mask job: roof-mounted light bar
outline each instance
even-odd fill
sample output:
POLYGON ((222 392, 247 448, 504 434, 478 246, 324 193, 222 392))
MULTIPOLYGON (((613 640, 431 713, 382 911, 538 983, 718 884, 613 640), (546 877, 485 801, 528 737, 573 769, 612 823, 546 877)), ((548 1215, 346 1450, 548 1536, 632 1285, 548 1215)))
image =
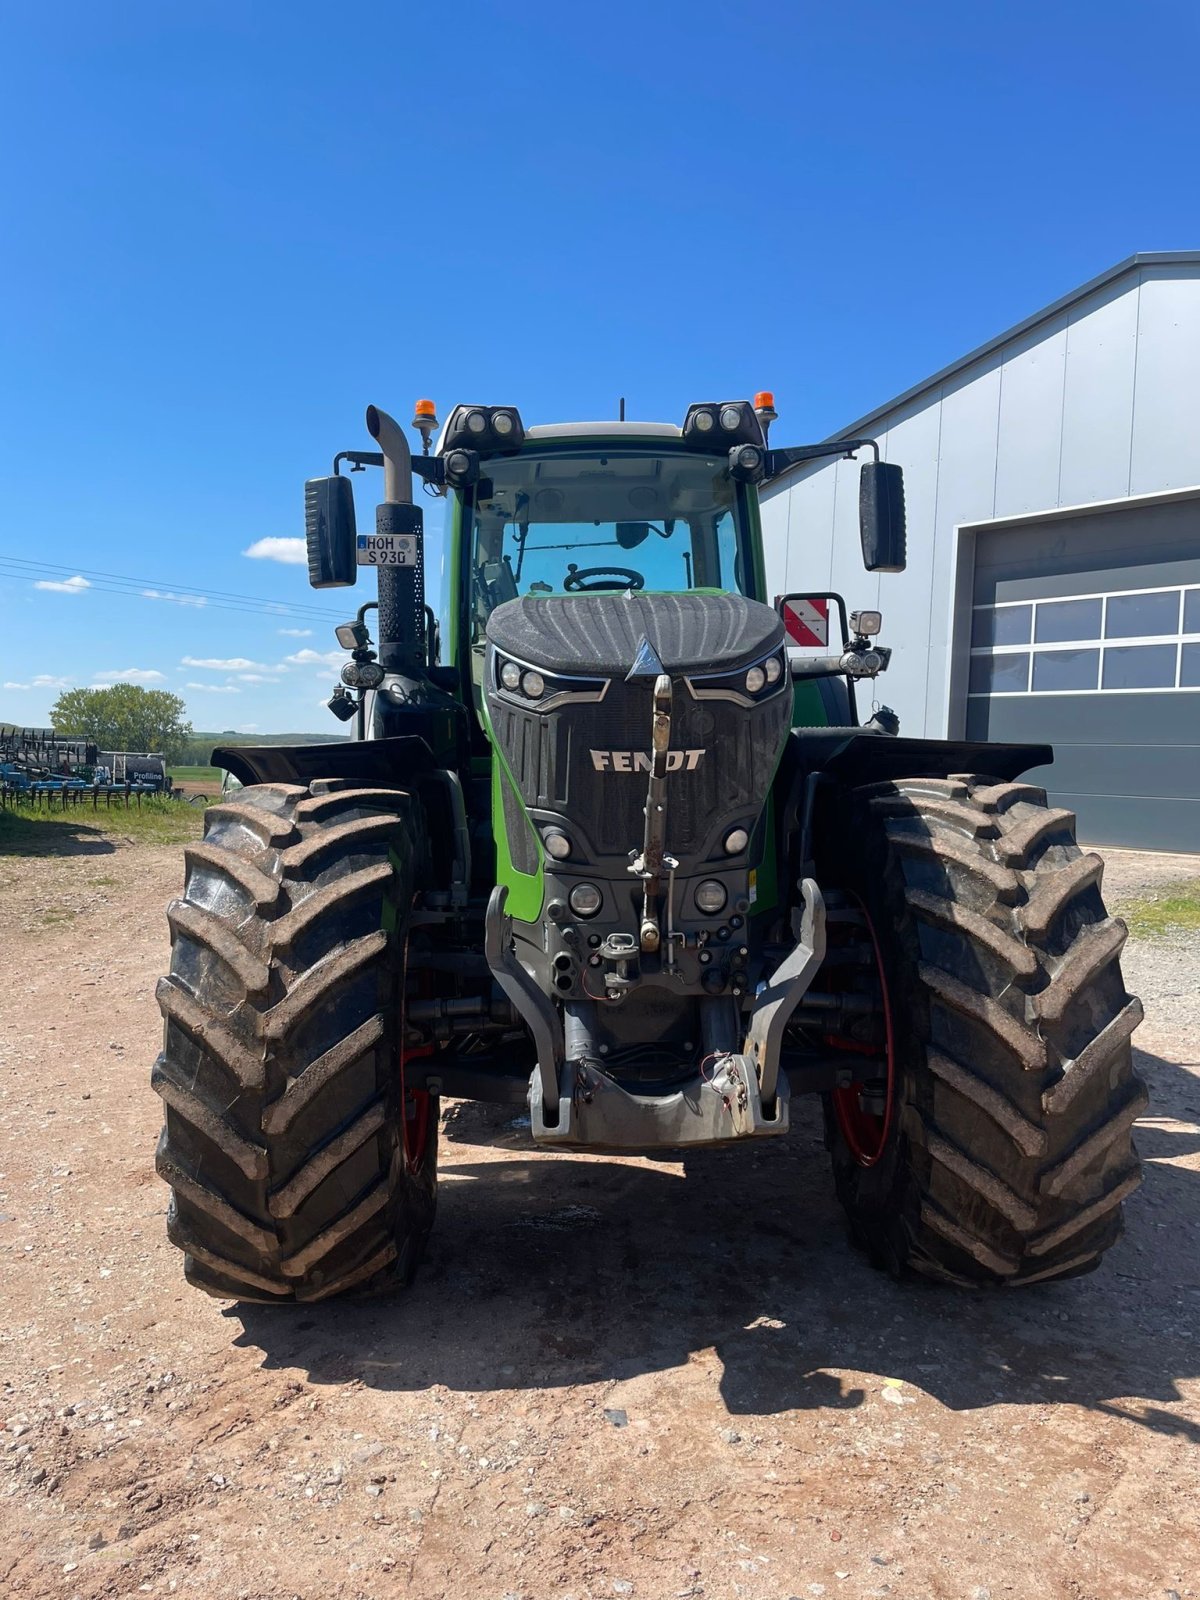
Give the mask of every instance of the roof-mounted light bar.
POLYGON ((692 405, 687 412, 682 431, 685 445, 693 448, 725 453, 734 445, 745 444, 764 448, 765 442, 760 422, 750 401, 705 402, 692 405))
POLYGON ((524 426, 516 407, 493 407, 473 405, 460 405, 455 407, 449 418, 439 444, 439 453, 443 455, 456 448, 466 448, 482 456, 519 451, 526 436, 524 426))

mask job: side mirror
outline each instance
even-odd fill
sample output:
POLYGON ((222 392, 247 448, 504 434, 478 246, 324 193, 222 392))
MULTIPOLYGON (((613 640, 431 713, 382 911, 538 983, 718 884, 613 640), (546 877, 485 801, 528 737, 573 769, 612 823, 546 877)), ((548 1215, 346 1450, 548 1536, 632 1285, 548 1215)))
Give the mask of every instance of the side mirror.
POLYGON ((902 468, 897 464, 870 460, 861 466, 859 510, 861 547, 865 569, 870 572, 903 572, 906 566, 906 527, 902 468))
POLYGON ((314 589, 351 586, 356 582, 356 525, 352 486, 346 476, 309 479, 305 485, 305 523, 309 581, 314 589))

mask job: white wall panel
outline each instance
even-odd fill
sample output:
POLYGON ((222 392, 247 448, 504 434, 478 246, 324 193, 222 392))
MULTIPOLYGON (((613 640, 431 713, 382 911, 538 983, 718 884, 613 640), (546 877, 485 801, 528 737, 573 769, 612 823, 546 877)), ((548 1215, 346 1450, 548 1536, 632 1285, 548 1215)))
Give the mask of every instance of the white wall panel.
POLYGON ((1009 343, 872 425, 885 458, 905 468, 910 563, 906 574, 872 577, 862 571, 857 531, 858 465, 837 460, 798 476, 767 500, 774 530, 783 526, 779 502, 789 500, 784 559, 775 532, 768 547, 772 589, 835 589, 852 605, 878 605, 885 615, 885 641, 897 651, 890 671, 878 684, 878 695, 898 711, 906 732, 943 737, 947 729, 958 526, 1200 483, 1200 428, 1195 421, 1200 384, 1200 268, 1180 263, 1127 274, 1009 343))
POLYGON ((1061 425, 1067 338, 1065 318, 1059 318, 1006 349, 1001 373, 994 515, 1007 516, 1045 508, 1056 503, 1059 478, 1061 425))
POLYGON ((994 515, 996 456, 1002 366, 997 356, 978 366, 955 387, 942 393, 937 512, 931 579, 930 610, 934 640, 942 648, 931 651, 922 731, 929 736, 941 736, 945 731, 951 645, 945 620, 951 613, 955 528, 960 522, 987 519, 994 515))
POLYGON ((1138 319, 1137 354, 1133 411, 1130 493, 1136 494, 1189 486, 1200 482, 1200 428, 1197 418, 1200 407, 1200 272, 1181 282, 1178 272, 1168 279, 1157 269, 1143 269, 1138 319))
POLYGON ((877 681, 875 695, 899 713, 903 733, 918 734, 924 730, 931 645, 930 604, 933 576, 941 414, 940 398, 926 396, 921 407, 898 414, 880 440, 883 458, 901 465, 904 471, 909 564, 903 574, 879 574, 877 603, 884 616, 883 642, 895 651, 888 672, 877 681))
POLYGON ((1130 278, 1071 309, 1068 329, 1061 445, 1061 464, 1057 497, 1045 504, 1075 505, 1124 496, 1129 492, 1129 463, 1138 313, 1137 279, 1130 278))
POLYGON ((795 497, 784 493, 761 499, 760 510, 764 548, 764 558, 769 596, 784 592, 783 580, 788 558, 789 520, 795 497))
POLYGON ((784 588, 791 591, 820 590, 828 587, 831 566, 836 475, 823 469, 815 469, 801 484, 792 496, 793 504, 784 588))

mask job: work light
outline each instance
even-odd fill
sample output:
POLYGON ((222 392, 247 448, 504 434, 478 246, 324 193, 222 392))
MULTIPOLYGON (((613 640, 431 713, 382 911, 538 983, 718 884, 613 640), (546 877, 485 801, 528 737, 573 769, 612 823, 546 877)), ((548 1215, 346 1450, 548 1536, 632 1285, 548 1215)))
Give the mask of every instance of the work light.
POLYGON ((714 916, 718 914, 724 909, 727 899, 727 892, 723 884, 716 880, 705 880, 698 885, 695 892, 695 901, 698 909, 705 915, 714 916))
POLYGON ((574 886, 569 894, 568 899, 571 910, 578 916, 588 918, 596 915, 603 905, 603 898, 600 889, 592 883, 581 883, 574 886))
POLYGON ((446 480, 453 488, 464 488, 477 480, 479 475, 479 454, 472 449, 457 448, 448 452, 444 459, 446 480))
POLYGON ((569 839, 561 830, 550 829, 543 836, 545 849, 550 856, 557 860, 567 859, 571 853, 571 843, 569 839))
POLYGON ((520 448, 526 432, 516 407, 491 407, 467 405, 455 407, 448 420, 441 442, 440 453, 444 455, 465 444, 483 455, 502 452, 507 453, 520 448))
POLYGON ((716 434, 721 435, 721 448, 726 449, 733 445, 750 445, 762 450, 764 442, 761 426, 753 408, 747 401, 699 403, 690 407, 684 421, 682 432, 685 445, 711 447, 716 434))

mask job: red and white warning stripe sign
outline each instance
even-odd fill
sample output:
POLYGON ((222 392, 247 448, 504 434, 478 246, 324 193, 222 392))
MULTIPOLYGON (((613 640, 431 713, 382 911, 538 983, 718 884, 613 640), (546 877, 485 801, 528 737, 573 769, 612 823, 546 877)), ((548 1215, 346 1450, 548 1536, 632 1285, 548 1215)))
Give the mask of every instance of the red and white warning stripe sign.
POLYGON ((783 601, 782 615, 787 635, 793 643, 803 646, 826 646, 828 642, 828 599, 811 597, 788 597, 783 601))

